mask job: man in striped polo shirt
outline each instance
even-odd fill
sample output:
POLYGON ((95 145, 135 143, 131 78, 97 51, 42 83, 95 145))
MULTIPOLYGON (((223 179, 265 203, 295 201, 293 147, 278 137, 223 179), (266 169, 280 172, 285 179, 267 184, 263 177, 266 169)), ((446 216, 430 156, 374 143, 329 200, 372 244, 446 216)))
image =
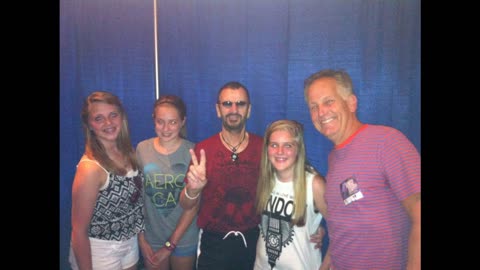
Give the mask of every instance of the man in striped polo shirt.
POLYGON ((420 195, 421 185, 419 152, 406 136, 398 130, 388 126, 367 124, 360 122, 356 115, 357 105, 357 98, 354 93, 350 76, 344 70, 323 70, 313 74, 305 80, 304 93, 312 121, 317 130, 333 142, 334 146, 328 157, 328 171, 326 175, 326 188, 327 216, 330 241, 330 249, 327 255, 331 257, 332 269, 338 270, 385 269, 393 270, 420 269, 420 237, 421 225, 420 221, 421 203, 420 195))

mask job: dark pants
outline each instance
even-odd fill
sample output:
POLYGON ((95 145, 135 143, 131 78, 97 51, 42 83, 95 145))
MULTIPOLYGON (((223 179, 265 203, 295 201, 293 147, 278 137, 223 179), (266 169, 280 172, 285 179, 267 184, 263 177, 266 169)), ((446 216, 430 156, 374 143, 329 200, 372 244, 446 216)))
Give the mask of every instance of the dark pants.
POLYGON ((256 247, 259 234, 259 228, 256 227, 243 232, 247 246, 246 248, 242 237, 240 234, 236 235, 233 233, 229 234, 225 239, 223 239, 226 233, 219 233, 206 231, 204 230, 201 236, 200 253, 198 260, 198 265, 197 270, 252 270, 253 268, 256 255, 256 247))

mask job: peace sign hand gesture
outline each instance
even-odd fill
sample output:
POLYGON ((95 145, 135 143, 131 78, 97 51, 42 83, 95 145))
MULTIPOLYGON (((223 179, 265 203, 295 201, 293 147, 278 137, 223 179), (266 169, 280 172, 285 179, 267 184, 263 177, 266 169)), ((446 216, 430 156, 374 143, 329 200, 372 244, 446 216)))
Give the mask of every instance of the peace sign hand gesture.
POLYGON ((192 163, 189 168, 187 175, 188 182, 187 187, 189 192, 192 191, 192 196, 194 196, 200 192, 207 183, 206 174, 206 155, 204 149, 200 149, 200 162, 198 162, 197 158, 194 151, 191 149, 189 150, 191 157, 192 163))

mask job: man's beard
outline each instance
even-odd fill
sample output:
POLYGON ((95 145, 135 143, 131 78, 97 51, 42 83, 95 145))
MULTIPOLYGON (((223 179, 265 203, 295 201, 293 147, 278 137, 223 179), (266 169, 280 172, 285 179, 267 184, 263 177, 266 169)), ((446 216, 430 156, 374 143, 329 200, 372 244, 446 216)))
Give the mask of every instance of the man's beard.
POLYGON ((236 114, 234 115, 240 116, 240 121, 235 125, 229 125, 229 124, 227 119, 229 115, 227 115, 224 117, 222 122, 223 126, 227 131, 235 133, 236 132, 240 132, 245 126, 245 120, 240 114, 236 114))

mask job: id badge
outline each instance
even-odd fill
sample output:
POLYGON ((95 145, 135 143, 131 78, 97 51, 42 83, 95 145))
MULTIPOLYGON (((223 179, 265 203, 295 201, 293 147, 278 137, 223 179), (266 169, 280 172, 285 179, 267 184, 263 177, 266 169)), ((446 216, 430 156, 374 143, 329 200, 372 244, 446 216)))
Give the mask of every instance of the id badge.
POLYGON ((355 201, 363 198, 364 197, 360 189, 358 182, 354 177, 350 177, 343 181, 340 185, 340 187, 341 195, 345 204, 346 205, 347 205, 355 201))

